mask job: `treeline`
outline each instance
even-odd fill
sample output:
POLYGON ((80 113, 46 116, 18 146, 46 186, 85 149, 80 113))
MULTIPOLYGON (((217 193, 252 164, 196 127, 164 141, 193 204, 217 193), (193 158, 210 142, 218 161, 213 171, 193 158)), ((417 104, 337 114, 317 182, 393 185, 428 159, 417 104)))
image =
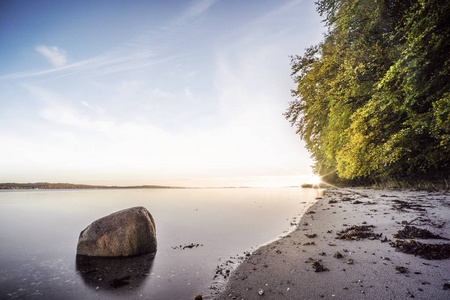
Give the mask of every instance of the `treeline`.
POLYGON ((158 188, 173 188, 168 186, 145 185, 139 186, 110 186, 88 185, 75 184, 63 183, 51 183, 41 182, 39 183, 0 183, 0 190, 11 189, 134 189, 141 188, 145 189, 158 188))
POLYGON ((448 179, 450 174, 450 85, 449 80, 450 56, 450 2, 443 0, 321 0, 316 2, 317 9, 323 18, 328 30, 322 42, 307 49, 302 56, 293 56, 291 61, 292 77, 299 86, 291 92, 294 98, 285 115, 303 139, 315 162, 315 171, 331 182, 341 181, 363 183, 393 179, 426 179, 431 180, 448 179))

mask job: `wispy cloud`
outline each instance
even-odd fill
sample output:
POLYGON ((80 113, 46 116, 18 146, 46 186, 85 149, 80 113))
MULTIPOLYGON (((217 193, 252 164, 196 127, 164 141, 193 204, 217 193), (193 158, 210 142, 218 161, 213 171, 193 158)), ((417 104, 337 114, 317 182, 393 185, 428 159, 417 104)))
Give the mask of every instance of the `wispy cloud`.
POLYGON ((294 11, 297 9, 299 9, 298 6, 301 5, 304 0, 293 0, 287 2, 264 14, 258 18, 257 18, 251 22, 251 26, 259 26, 269 22, 279 21, 281 17, 282 16, 286 16, 287 13, 294 11))
POLYGON ((83 101, 80 102, 82 105, 91 110, 93 110, 101 114, 104 114, 105 112, 106 111, 102 108, 98 106, 94 106, 89 103, 88 102, 83 100, 83 101))
MULTIPOLYGON (((104 119, 95 119, 88 115, 82 113, 68 104, 61 100, 60 96, 48 90, 34 86, 26 85, 21 85, 45 104, 45 107, 39 110, 39 116, 48 121, 54 122, 60 125, 64 125, 83 130, 102 132, 109 132, 112 127, 114 127, 114 122, 110 119, 102 118, 104 119)), ((91 105, 85 101, 82 101, 81 104, 91 109, 91 105)))
POLYGON ((162 30, 170 31, 180 26, 185 26, 190 23, 194 23, 219 0, 195 0, 197 1, 192 1, 190 5, 182 14, 177 17, 170 23, 168 27, 163 27, 162 30))
POLYGON ((25 71, 21 72, 11 73, 0 77, 0 79, 15 79, 40 76, 54 73, 69 72, 77 72, 83 70, 101 67, 105 65, 110 65, 121 61, 116 58, 110 53, 106 53, 88 59, 79 61, 74 63, 45 70, 38 71, 34 70, 25 71))
POLYGON ((195 1, 187 10, 183 16, 183 18, 191 18, 196 17, 202 14, 208 10, 217 0, 198 0, 200 1, 195 1))
POLYGON ((167 48, 173 48, 172 41, 165 38, 169 35, 175 35, 181 28, 194 23, 204 15, 218 0, 197 0, 191 2, 189 6, 179 15, 168 22, 168 26, 140 34, 131 39, 131 42, 126 43, 121 47, 90 58, 68 63, 66 52, 62 49, 55 46, 38 45, 35 49, 49 61, 53 67, 49 69, 41 70, 31 70, 6 74, 0 77, 0 79, 17 79, 35 77, 50 75, 64 76, 82 73, 84 75, 105 75, 141 69, 150 68, 158 64, 170 62, 178 58, 186 56, 188 54, 174 54, 173 51, 167 51, 167 48))
POLYGON ((79 73, 83 73, 86 75, 103 75, 129 71, 146 68, 176 59, 178 56, 174 55, 163 57, 156 57, 159 55, 147 50, 136 53, 129 54, 116 51, 114 52, 109 52, 87 59, 45 70, 38 71, 33 70, 8 74, 0 77, 0 79, 17 79, 41 76, 53 74, 64 75, 71 75, 79 73))
POLYGON ((54 67, 59 67, 64 65, 67 63, 67 59, 65 51, 55 46, 48 47, 43 45, 40 45, 35 48, 37 52, 38 52, 44 56, 54 67))

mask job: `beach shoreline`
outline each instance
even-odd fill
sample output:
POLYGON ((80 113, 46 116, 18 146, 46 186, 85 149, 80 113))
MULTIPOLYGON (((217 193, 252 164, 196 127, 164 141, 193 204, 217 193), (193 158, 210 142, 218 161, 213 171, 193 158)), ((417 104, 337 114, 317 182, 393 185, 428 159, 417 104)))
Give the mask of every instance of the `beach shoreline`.
MULTIPOLYGON (((448 299, 450 295, 450 259, 427 259, 426 253, 416 255, 399 252, 395 245, 396 239, 393 235, 406 228, 426 229, 437 236, 428 239, 414 237, 413 241, 425 244, 449 244, 448 240, 435 238, 438 236, 450 239, 450 224, 446 223, 450 215, 450 193, 443 191, 434 192, 405 189, 379 189, 350 188, 348 189, 328 189, 323 197, 319 197, 316 203, 310 207, 300 220, 297 230, 274 242, 259 248, 246 258, 231 274, 224 290, 213 298, 218 300, 233 299, 403 299, 411 298, 422 299, 448 299), (352 231, 361 234, 351 236, 352 231)), ((442 255, 447 256, 446 248, 442 255)))

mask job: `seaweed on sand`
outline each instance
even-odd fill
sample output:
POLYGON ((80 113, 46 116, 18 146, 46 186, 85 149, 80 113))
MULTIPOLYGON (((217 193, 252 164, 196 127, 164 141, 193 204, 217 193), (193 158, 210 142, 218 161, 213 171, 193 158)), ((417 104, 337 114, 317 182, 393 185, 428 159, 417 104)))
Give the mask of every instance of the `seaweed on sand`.
POLYGON ((404 211, 405 209, 409 209, 417 211, 426 211, 426 209, 422 208, 427 206, 412 203, 407 201, 399 200, 395 199, 397 200, 390 200, 395 203, 397 204, 395 205, 393 205, 393 209, 401 211, 404 211))
POLYGON ((421 229, 414 226, 406 226, 401 230, 400 230, 395 234, 393 234, 394 238, 403 239, 411 239, 415 238, 428 239, 443 239, 447 240, 447 239, 438 235, 436 235, 425 229, 421 229))
POLYGON ((313 238, 317 237, 317 234, 313 233, 314 234, 305 234, 305 236, 309 238, 313 238))
POLYGON ((450 258, 450 244, 430 244, 422 243, 412 240, 408 241, 402 240, 397 240, 389 244, 393 247, 397 249, 395 250, 408 254, 413 254, 422 258, 430 260, 437 260, 446 259, 450 258))
POLYGON ((345 229, 341 231, 336 233, 337 236, 336 239, 354 240, 358 240, 367 238, 372 240, 381 238, 382 234, 377 234, 372 231, 375 226, 373 225, 363 225, 359 226, 353 226, 346 228, 345 229))
POLYGON ((334 256, 333 254, 334 257, 339 259, 340 258, 344 257, 345 256, 340 253, 341 252, 336 251, 338 252, 335 252, 334 256))
POLYGON ((312 262, 312 265, 315 271, 316 272, 330 271, 322 265, 319 260, 317 261, 312 262))

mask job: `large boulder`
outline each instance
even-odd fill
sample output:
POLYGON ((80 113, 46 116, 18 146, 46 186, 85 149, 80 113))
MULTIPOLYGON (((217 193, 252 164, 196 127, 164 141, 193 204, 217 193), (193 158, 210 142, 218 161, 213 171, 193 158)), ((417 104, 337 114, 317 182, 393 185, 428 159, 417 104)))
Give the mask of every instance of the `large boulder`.
POLYGON ((128 256, 138 255, 148 253, 155 253, 157 249, 156 228, 153 218, 146 208, 142 207, 135 207, 119 211, 102 218, 95 221, 80 233, 77 248, 77 255, 109 257, 128 256))

